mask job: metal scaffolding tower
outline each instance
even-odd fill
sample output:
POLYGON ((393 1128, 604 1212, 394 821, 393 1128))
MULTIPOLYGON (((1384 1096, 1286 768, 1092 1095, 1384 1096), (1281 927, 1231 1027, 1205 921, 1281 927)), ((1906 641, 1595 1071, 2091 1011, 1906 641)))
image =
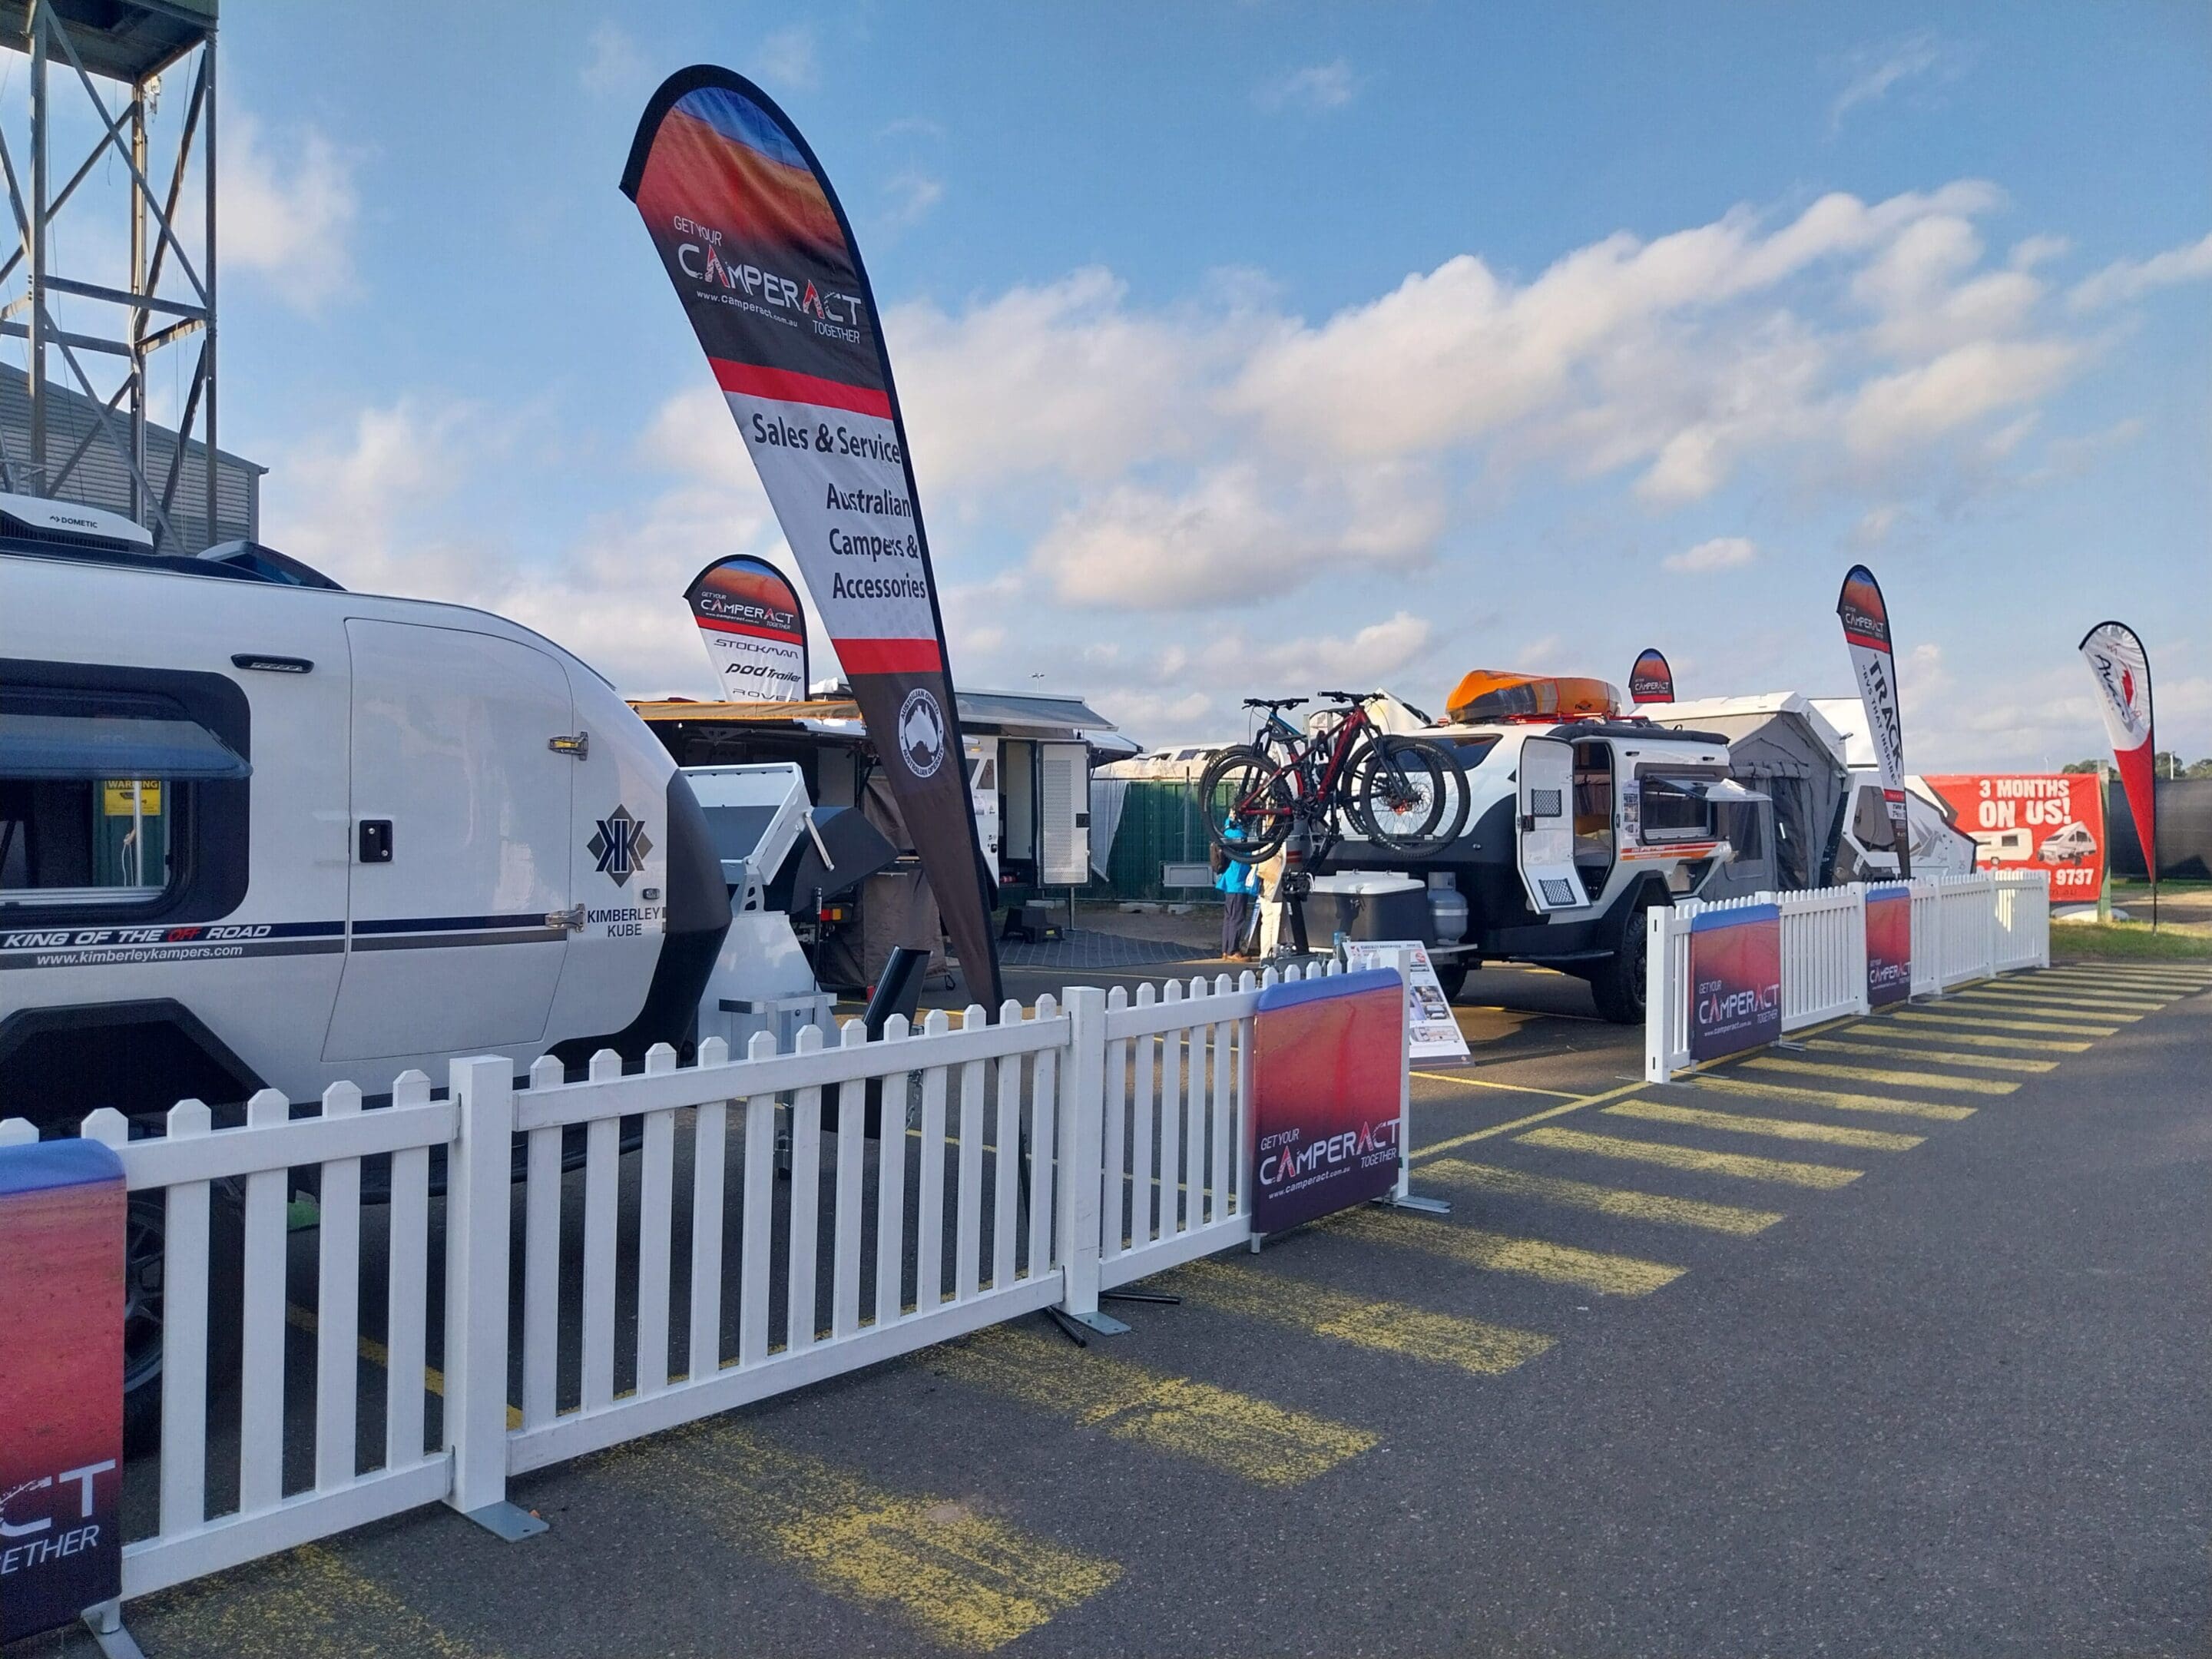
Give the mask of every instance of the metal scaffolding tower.
POLYGON ((132 512, 164 551, 186 551, 171 521, 188 447, 202 446, 209 536, 216 523, 216 0, 0 0, 0 44, 28 54, 27 132, 0 121, 0 164, 21 246, 0 264, 0 293, 21 273, 25 289, 0 306, 0 335, 27 340, 29 409, 27 455, 0 447, 0 489, 59 496, 94 444, 112 446, 130 469, 132 512), (128 287, 59 274, 54 268, 54 222, 103 162, 111 179, 118 157, 127 174, 128 287), (163 477, 149 476, 147 371, 149 358, 198 335, 198 349, 163 477), (98 137, 57 191, 50 163, 58 104, 82 92, 98 137), (94 406, 95 418, 65 456, 49 453, 54 353, 70 385, 94 406), (167 71, 196 59, 180 129, 156 157, 150 122, 167 71), (197 253, 188 253, 179 224, 190 225, 186 178, 198 148, 201 224, 197 253), (87 358, 120 359, 123 378, 109 394, 96 388, 87 358), (54 312, 66 301, 69 312, 75 328, 59 327, 54 312), (129 100, 113 112, 102 81, 129 100))

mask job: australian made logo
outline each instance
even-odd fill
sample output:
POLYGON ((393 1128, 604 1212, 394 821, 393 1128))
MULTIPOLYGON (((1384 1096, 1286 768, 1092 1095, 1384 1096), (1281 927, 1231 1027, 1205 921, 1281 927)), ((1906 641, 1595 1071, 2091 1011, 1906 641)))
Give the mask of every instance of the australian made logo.
POLYGON ((945 760, 947 744, 945 719, 938 700, 927 687, 917 687, 909 691, 902 703, 896 725, 900 748, 912 774, 918 779, 927 779, 938 771, 945 760))
POLYGON ((618 888, 623 885, 643 865, 653 845, 647 836, 642 822, 635 818, 620 804, 609 817, 596 821, 595 833, 587 843, 587 850, 596 858, 596 870, 609 876, 618 888))

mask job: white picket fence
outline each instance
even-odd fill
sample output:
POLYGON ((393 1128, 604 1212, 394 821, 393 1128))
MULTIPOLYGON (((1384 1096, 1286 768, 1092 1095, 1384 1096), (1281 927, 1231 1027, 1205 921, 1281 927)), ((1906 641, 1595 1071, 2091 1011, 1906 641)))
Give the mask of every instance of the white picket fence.
MULTIPOLYGON (((1690 1066, 1690 939, 1692 919, 1703 914, 1773 903, 1781 919, 1783 1030, 1787 1031, 1869 1011, 1865 932, 1866 885, 1854 885, 1784 894, 1763 893, 1710 903, 1692 899, 1648 911, 1645 1080, 1661 1083, 1690 1066)), ((1912 996, 1929 996, 1998 973, 2049 965, 2049 886, 2040 872, 2006 871, 1913 879, 1911 887, 1912 996)))
MULTIPOLYGON (((126 1600, 434 1501, 487 1514, 504 1501, 508 1477, 855 1369, 1047 1306, 1091 1316, 1104 1290, 1249 1239, 1247 1115, 1253 1012, 1275 971, 1123 993, 1079 988, 1036 1006, 891 1022, 876 1042, 852 1021, 832 1048, 812 1026, 784 1054, 765 1033, 739 1060, 711 1039, 688 1068, 661 1046, 635 1076, 605 1053, 573 1084, 548 1060, 519 1089, 506 1059, 456 1060, 443 1101, 418 1071, 397 1079, 389 1107, 365 1110, 356 1085, 335 1085, 310 1117, 271 1090, 252 1098, 243 1126, 216 1129, 201 1102, 173 1108, 163 1135, 134 1139, 119 1114, 95 1112, 82 1132, 117 1149, 131 1193, 161 1192, 166 1212, 161 1443, 155 1529, 125 1547, 126 1600), (211 1217, 243 1188, 242 1331, 237 1409, 210 1443, 210 1349, 211 1217), (294 1171, 318 1170, 320 1220, 313 1272, 294 1259, 286 1223, 294 1171), (379 1238, 364 1237, 363 1159, 390 1157, 390 1200, 379 1238), (286 1389, 287 1326, 313 1331, 313 1395, 286 1389), (362 1431, 363 1376, 383 1395, 381 1436, 362 1431), (635 1123, 635 1189, 624 1194, 624 1121, 635 1123), (433 1274, 432 1209, 443 1207, 443 1274, 433 1274), (431 1151, 446 1152, 446 1192, 432 1198, 431 1151), (871 1094, 883 1113, 875 1155, 865 1134, 871 1094), (430 1316, 442 1292, 443 1344, 430 1352, 430 1316), (521 1251, 520 1307, 509 1294, 514 1249, 521 1251)), ((31 1124, 0 1121, 0 1145, 35 1138, 31 1124)))

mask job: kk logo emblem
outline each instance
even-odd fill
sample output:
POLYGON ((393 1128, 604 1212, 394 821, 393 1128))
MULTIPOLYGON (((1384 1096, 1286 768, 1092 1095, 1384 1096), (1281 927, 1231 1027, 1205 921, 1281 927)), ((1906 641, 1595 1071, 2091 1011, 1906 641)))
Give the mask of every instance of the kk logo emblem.
POLYGON ((624 806, 619 805, 609 817, 597 821, 595 833, 587 843, 587 849, 595 858, 597 870, 610 876, 617 887, 624 886, 653 848, 641 822, 632 817, 624 806))

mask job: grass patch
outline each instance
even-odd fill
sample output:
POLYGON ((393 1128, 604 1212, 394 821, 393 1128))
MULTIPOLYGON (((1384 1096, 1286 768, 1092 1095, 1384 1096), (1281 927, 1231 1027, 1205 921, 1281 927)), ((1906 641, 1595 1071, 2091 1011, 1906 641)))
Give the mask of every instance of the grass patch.
POLYGON ((2212 937, 2166 926, 2154 933, 2147 922, 2099 923, 2067 921, 2051 924, 2051 951, 2054 960, 2072 959, 2130 960, 2179 960, 2212 959, 2212 937))

